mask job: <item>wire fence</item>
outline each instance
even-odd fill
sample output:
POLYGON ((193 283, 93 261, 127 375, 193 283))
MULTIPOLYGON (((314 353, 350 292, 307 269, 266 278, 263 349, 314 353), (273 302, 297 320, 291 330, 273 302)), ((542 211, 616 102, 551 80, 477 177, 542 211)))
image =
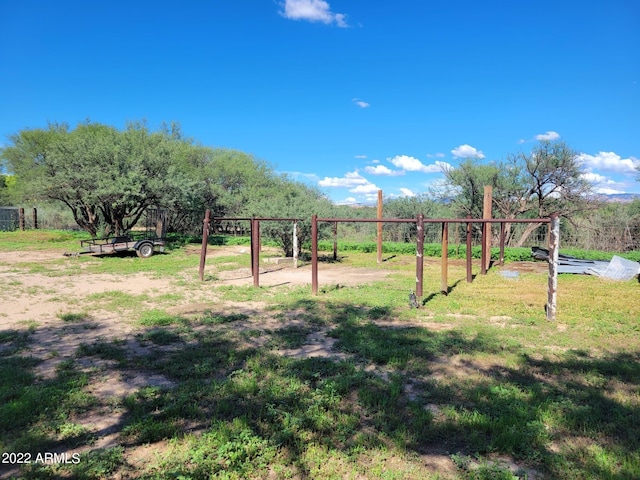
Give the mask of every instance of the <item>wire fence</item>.
MULTIPOLYGON (((640 251, 640 218, 631 217, 627 219, 618 218, 571 224, 567 221, 561 222, 561 249, 571 248, 623 253, 631 251, 640 251)), ((58 208, 44 207, 21 208, 12 206, 0 206, 0 231, 14 231, 22 228, 31 229, 79 230, 70 212, 58 208)), ((506 236, 505 243, 507 247, 520 246, 528 248, 548 245, 548 227, 541 225, 530 233, 524 241, 520 241, 527 224, 506 224, 506 236)), ((338 235, 340 239, 358 242, 370 242, 376 240, 376 223, 340 223, 338 227, 338 235)), ((416 243, 416 225, 409 223, 383 224, 383 242, 416 243)), ((248 222, 220 222, 212 225, 212 234, 243 236, 248 235, 248 222)), ((450 223, 449 228, 449 238, 451 244, 464 244, 466 239, 466 223, 450 223)), ((426 223, 424 227, 425 243, 440 243, 442 236, 442 225, 437 223, 426 223)), ((482 232, 479 224, 474 224, 472 230, 472 242, 474 246, 482 244, 482 232)), ((500 224, 492 224, 492 246, 500 245, 500 224)), ((332 228, 328 225, 324 225, 320 233, 320 238, 332 239, 332 228)), ((301 227, 309 220, 301 220, 301 227)))

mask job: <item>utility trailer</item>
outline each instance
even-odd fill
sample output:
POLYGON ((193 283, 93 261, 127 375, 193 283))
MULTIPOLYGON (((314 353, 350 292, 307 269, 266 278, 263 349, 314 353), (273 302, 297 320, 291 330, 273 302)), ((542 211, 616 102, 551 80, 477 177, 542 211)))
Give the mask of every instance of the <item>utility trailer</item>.
POLYGON ((65 253, 64 256, 74 256, 86 254, 101 255, 106 255, 129 251, 135 251, 139 258, 150 258, 156 251, 163 252, 165 247, 166 225, 166 210, 150 209, 146 212, 145 219, 145 227, 140 231, 133 231, 126 235, 105 237, 80 241, 81 245, 82 251, 75 253, 65 253))
POLYGON ((138 256, 142 258, 148 258, 152 256, 156 250, 162 252, 164 251, 165 241, 159 238, 150 238, 136 239, 131 236, 115 236, 96 239, 82 240, 81 245, 82 251, 76 254, 90 254, 103 255, 135 250, 138 256))

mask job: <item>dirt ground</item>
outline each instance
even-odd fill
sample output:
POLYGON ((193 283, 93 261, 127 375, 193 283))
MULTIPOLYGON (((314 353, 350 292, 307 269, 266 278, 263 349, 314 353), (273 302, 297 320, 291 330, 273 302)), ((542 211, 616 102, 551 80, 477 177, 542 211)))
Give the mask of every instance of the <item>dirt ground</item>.
MULTIPOLYGON (((128 371, 124 374, 113 368, 115 362, 92 357, 75 358, 76 351, 80 345, 126 338, 126 349, 135 355, 145 354, 150 346, 137 342, 135 334, 140 330, 126 314, 110 308, 91 310, 88 322, 74 323, 64 322, 60 317, 65 313, 82 311, 91 295, 115 291, 133 295, 146 295, 151 309, 155 298, 178 293, 181 299, 177 304, 166 307, 167 312, 178 315, 194 315, 205 311, 245 313, 249 319, 234 323, 234 328, 270 330, 283 327, 282 319, 273 319, 259 302, 222 302, 210 288, 212 280, 217 285, 254 285, 249 268, 216 272, 212 264, 208 264, 205 274, 216 278, 202 283, 197 281, 197 267, 185 273, 184 281, 176 282, 176 277, 162 278, 146 274, 120 275, 80 273, 73 276, 53 276, 42 273, 25 273, 19 264, 27 262, 58 263, 61 257, 60 253, 40 252, 0 252, 0 332, 32 329, 27 350, 21 353, 40 359, 36 373, 40 381, 55 378, 57 365, 66 360, 74 360, 80 363, 82 369, 93 374, 87 390, 106 406, 149 385, 171 388, 174 382, 160 375, 139 371, 128 371)), ((117 446, 122 414, 108 407, 91 411, 73 421, 86 427, 98 439, 90 446, 78 448, 69 453, 81 453, 86 450, 117 446)), ((392 272, 378 269, 352 268, 341 265, 322 264, 319 269, 319 287, 356 285, 382 280, 392 272)), ((260 287, 284 289, 288 286, 307 285, 311 288, 311 268, 308 264, 294 270, 290 265, 261 264, 260 287)), ((335 339, 326 335, 327 331, 321 329, 310 334, 306 344, 299 348, 279 351, 280 355, 298 358, 322 356, 341 359, 347 356, 332 349, 335 339)), ((147 457, 154 455, 161 445, 128 447, 127 461, 133 465, 143 465, 147 457)), ((456 470, 449 457, 441 452, 433 452, 426 460, 441 474, 451 474, 456 470)), ((250 254, 245 246, 209 248, 208 257, 250 254)), ((453 328, 453 324, 431 323, 424 317, 419 326, 436 329, 453 328)), ((509 270, 540 271, 538 264, 526 265, 510 265, 509 270)), ((17 470, 0 470, 0 478, 11 478, 17 470)), ((443 366, 443 376, 458 368, 454 365, 443 366)), ((389 373, 381 370, 374 372, 385 377, 389 373)), ((393 322, 387 321, 384 326, 394 327, 393 322)), ((70 256, 66 262, 78 261, 70 256)), ((292 314, 292 325, 297 321, 292 314)))

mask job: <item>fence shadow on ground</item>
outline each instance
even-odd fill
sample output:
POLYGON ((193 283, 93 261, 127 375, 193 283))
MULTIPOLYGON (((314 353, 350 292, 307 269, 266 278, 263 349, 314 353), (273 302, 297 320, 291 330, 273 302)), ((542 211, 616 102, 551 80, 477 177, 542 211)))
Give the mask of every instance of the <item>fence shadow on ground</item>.
MULTIPOLYGON (((2 380, 1 443, 11 451, 66 451, 88 445, 87 453, 79 464, 57 467, 73 475, 90 477, 100 467, 106 476, 131 469, 121 447, 134 448, 146 444, 165 449, 168 438, 183 446, 179 453, 165 458, 150 473, 174 478, 180 475, 201 478, 223 473, 240 477, 265 475, 275 463, 285 474, 300 478, 321 474, 323 465, 343 462, 347 469, 383 450, 402 458, 409 453, 427 458, 433 451, 458 459, 503 456, 512 459, 521 472, 540 472, 553 478, 632 478, 640 467, 640 412, 637 403, 618 400, 612 388, 637 392, 640 387, 640 353, 617 354, 598 359, 572 353, 558 361, 532 358, 487 333, 469 336, 455 330, 436 331, 395 321, 391 308, 305 299, 294 303, 278 313, 294 322, 271 330, 250 323, 245 315, 190 318, 177 317, 168 325, 148 327, 129 337, 81 343, 72 356, 59 362, 55 377, 40 381, 34 373, 40 360, 28 355, 34 335, 23 331, 6 331, 0 338, 0 373, 2 380), (118 419, 106 432, 117 434, 117 447, 105 450, 89 447, 97 438, 90 428, 79 428, 77 419, 91 413, 107 416, 118 410, 118 419), (327 334, 340 358, 287 358, 277 353, 280 347, 301 345, 319 334, 327 334), (143 385, 119 398, 99 398, 91 393, 103 378, 167 380, 143 385), (520 359, 508 365, 486 361, 504 354, 520 359)), ((26 479, 53 472, 52 466, 34 465, 22 468, 26 479)))

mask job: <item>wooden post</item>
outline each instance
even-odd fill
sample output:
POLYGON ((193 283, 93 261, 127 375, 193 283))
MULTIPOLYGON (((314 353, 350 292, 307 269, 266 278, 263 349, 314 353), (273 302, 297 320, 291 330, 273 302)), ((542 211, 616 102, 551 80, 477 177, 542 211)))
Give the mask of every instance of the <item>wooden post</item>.
POLYGON ((487 251, 486 244, 485 240, 487 236, 487 222, 482 222, 482 233, 481 244, 482 242, 481 251, 481 269, 480 271, 481 275, 485 275, 487 272, 487 257, 491 258, 490 255, 487 255, 487 251))
POLYGON ((298 242, 297 225, 297 221, 296 219, 293 223, 293 260, 294 268, 298 268, 298 242))
POLYGON ((446 295, 448 294, 448 222, 443 222, 442 227, 442 238, 441 261, 441 292, 446 295))
POLYGON ((469 221, 467 222, 466 243, 466 263, 467 279, 467 283, 471 283, 473 279, 472 272, 472 224, 470 220, 472 216, 468 215, 467 218, 469 221))
MULTIPOLYGON (((377 263, 380 264, 382 263, 382 230, 383 226, 382 222, 377 222, 377 263)), ((380 221, 383 216, 383 194, 382 190, 378 190, 377 205, 377 217, 380 221)))
POLYGON ((37 208, 35 207, 33 207, 33 229, 38 229, 38 225, 37 208))
POLYGON ((318 236, 317 215, 313 213, 312 218, 311 244, 312 256, 312 294, 317 296, 318 292, 318 236))
POLYGON ((200 260, 199 271, 199 277, 200 281, 203 281, 204 275, 205 266, 207 249, 208 243, 209 232, 210 216, 210 209, 206 209, 203 224, 202 243, 200 260))
POLYGON ((416 262, 416 291, 415 293, 417 297, 423 297, 423 274, 424 264, 423 260, 424 248, 424 214, 419 214, 416 221, 417 231, 417 239, 416 262))
MULTIPOLYGON (((490 223, 484 223, 483 246, 486 250, 484 261, 485 274, 491 263, 491 245, 492 229, 490 223)), ((492 186, 484 186, 483 219, 492 219, 492 186)))
POLYGON ((25 215, 24 208, 22 207, 20 207, 18 211, 19 213, 19 227, 21 231, 24 231, 25 229, 25 215))
POLYGON ((338 226, 338 222, 333 222, 333 260, 337 262, 338 249, 337 244, 338 226))
POLYGON ((559 216, 556 212, 551 215, 551 222, 549 228, 550 235, 549 250, 549 267, 548 290, 548 299, 546 307, 546 316, 547 320, 555 320, 557 307, 558 270, 559 248, 560 225, 559 216))

